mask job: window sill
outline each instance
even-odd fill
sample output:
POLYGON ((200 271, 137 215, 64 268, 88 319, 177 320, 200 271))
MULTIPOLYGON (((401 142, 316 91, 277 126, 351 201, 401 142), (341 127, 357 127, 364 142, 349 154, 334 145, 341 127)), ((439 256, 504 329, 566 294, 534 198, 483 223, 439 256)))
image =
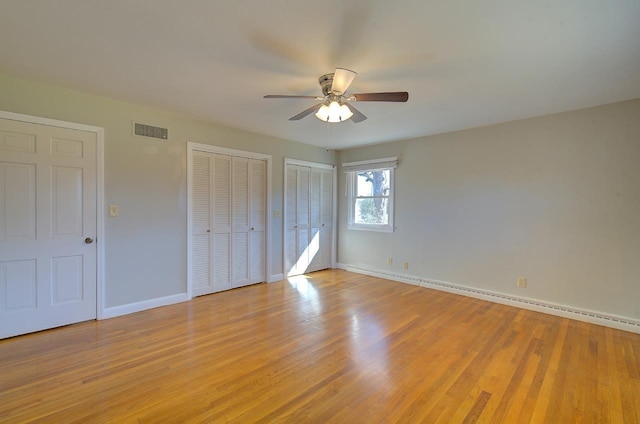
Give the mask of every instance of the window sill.
POLYGON ((390 226, 370 226, 352 225, 348 225, 347 229, 350 230, 364 231, 379 232, 390 233, 394 232, 394 228, 390 226))

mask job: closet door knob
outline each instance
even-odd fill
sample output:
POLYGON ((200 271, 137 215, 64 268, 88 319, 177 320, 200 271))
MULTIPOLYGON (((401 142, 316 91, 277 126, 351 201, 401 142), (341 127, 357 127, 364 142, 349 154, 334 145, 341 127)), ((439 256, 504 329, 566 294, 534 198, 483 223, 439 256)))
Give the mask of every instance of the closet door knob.
POLYGON ((86 239, 85 237, 85 241, 84 239, 85 244, 89 244, 93 243, 94 240, 92 238, 88 237, 86 239))

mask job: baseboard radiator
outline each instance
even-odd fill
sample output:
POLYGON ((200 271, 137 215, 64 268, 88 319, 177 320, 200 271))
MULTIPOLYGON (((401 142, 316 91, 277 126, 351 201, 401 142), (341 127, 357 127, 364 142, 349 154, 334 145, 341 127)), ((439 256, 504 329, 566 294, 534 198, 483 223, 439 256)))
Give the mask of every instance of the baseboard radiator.
POLYGON ((640 321, 618 316, 592 311, 579 309, 567 306, 504 294, 446 282, 384 271, 344 264, 338 264, 338 268, 357 273, 373 276, 390 280, 462 295, 526 309, 605 326, 632 332, 640 334, 640 321))

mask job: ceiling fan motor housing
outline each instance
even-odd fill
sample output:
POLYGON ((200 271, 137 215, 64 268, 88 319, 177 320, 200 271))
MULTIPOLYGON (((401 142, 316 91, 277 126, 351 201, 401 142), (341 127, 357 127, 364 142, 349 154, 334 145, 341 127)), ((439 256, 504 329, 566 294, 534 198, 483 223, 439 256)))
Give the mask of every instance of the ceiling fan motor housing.
POLYGON ((328 74, 322 75, 319 79, 319 83, 321 87, 324 96, 328 96, 330 94, 333 83, 334 75, 334 73, 330 73, 328 74))

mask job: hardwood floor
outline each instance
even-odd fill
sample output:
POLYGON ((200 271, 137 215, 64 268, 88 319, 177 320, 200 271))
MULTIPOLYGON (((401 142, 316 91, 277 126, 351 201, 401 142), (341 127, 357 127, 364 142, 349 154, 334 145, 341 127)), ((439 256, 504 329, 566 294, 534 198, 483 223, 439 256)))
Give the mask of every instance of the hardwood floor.
POLYGON ((569 423, 640 423, 640 335, 343 271, 329 270, 282 282, 253 286, 197 298, 192 301, 107 320, 80 324, 0 341, 0 422, 100 423, 153 422, 324 423, 473 423, 569 423))

